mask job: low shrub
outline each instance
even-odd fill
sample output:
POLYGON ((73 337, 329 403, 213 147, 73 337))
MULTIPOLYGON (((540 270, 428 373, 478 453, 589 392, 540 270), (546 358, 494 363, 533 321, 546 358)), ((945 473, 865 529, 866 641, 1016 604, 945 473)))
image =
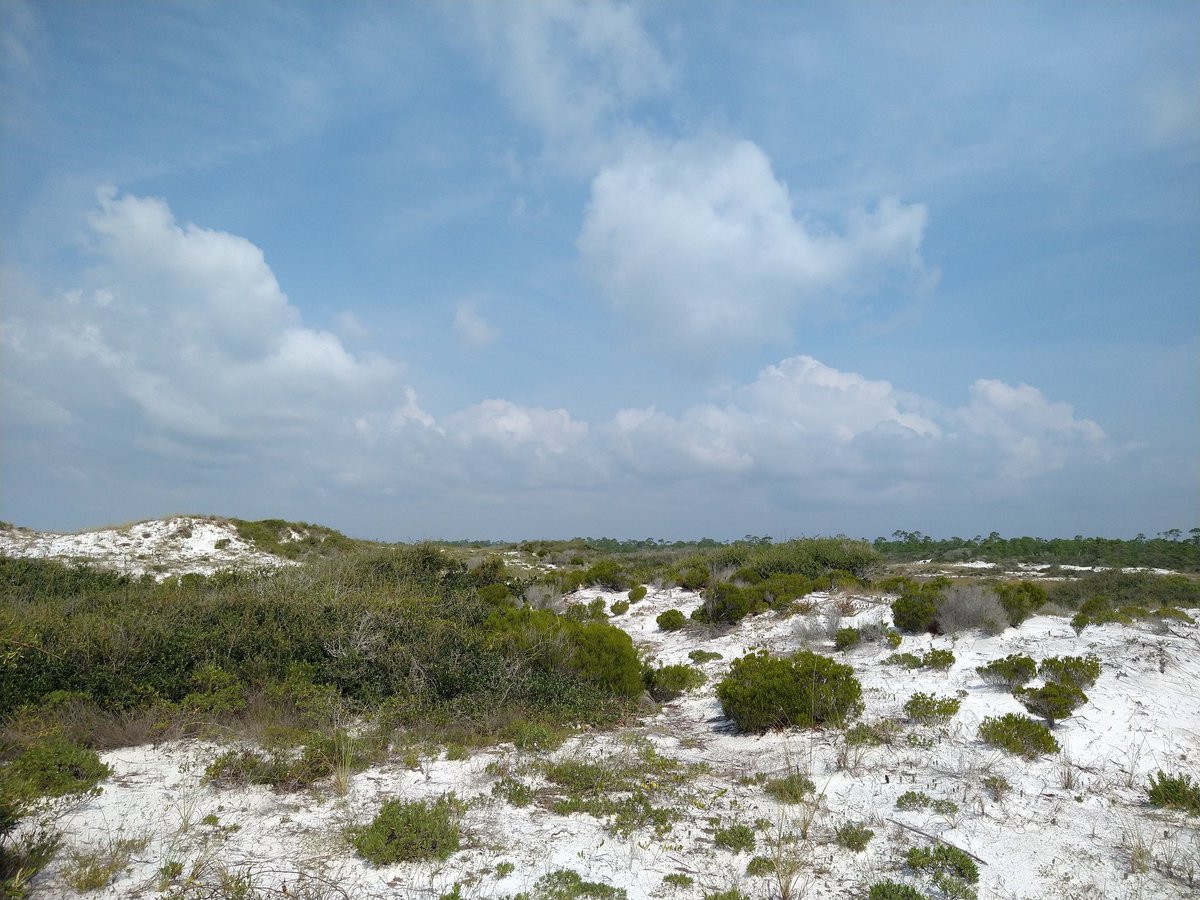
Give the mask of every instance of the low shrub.
POLYGON ((371 823, 365 827, 351 829, 348 836, 358 855, 376 865, 432 860, 444 860, 459 849, 460 838, 458 822, 464 807, 452 794, 447 794, 430 803, 416 801, 406 802, 395 799, 386 801, 371 823))
POLYGON ((851 822, 844 825, 836 830, 836 841, 840 846, 855 852, 861 852, 865 850, 868 843, 874 835, 874 831, 863 824, 851 822))
POLYGON ((839 724, 858 715, 863 708, 861 686, 850 667, 809 651, 801 651, 788 658, 773 658, 763 651, 734 660, 727 675, 717 687, 717 695, 726 714, 744 731, 762 731, 776 727, 839 724))
POLYGON ((937 629, 940 633, 951 634, 978 629, 990 634, 1000 633, 1010 621, 1002 601, 993 587, 975 581, 954 583, 946 588, 941 598, 936 601, 937 611, 936 617, 937 629))
POLYGON ((883 661, 885 665, 897 666, 909 669, 916 669, 921 667, 922 663, 921 658, 912 653, 903 652, 892 654, 883 661))
POLYGON ((738 586, 728 582, 720 582, 711 586, 706 590, 703 602, 692 614, 692 618, 698 621, 711 624, 736 624, 751 613, 765 611, 765 604, 756 604, 753 597, 738 586))
POLYGON ((921 662, 922 667, 938 670, 947 670, 952 666, 955 660, 955 656, 951 651, 943 649, 931 649, 923 655, 921 662))
POLYGON ((890 648, 897 649, 901 644, 903 639, 901 634, 898 630, 890 629, 885 633, 885 641, 890 648))
POLYGON ((687 620, 680 610, 672 608, 660 613, 656 618, 656 623, 661 630, 668 631, 674 631, 682 629, 686 624, 687 620))
POLYGON ((1200 782, 1193 780, 1191 776, 1186 774, 1169 775, 1161 770, 1150 776, 1147 792, 1147 799, 1151 805, 1161 808, 1179 809, 1191 815, 1200 815, 1200 782))
POLYGON ((923 594, 905 594, 891 604, 894 626, 901 631, 916 634, 937 631, 937 606, 933 597, 923 594))
POLYGON ((735 853, 743 851, 751 852, 755 846, 755 837, 753 829, 749 826, 742 824, 734 824, 717 830, 714 835, 714 842, 716 846, 728 849, 735 853))
POLYGON ((854 627, 845 627, 837 630, 834 637, 835 648, 840 651, 844 651, 857 644, 861 641, 862 636, 860 630, 854 627))
POLYGON ((922 693, 914 693, 904 705, 904 712, 908 719, 919 724, 942 724, 949 721, 958 711, 960 707, 960 701, 955 698, 940 698, 933 695, 922 693))
POLYGON ((725 890, 706 893, 703 900, 750 900, 747 894, 736 888, 730 888, 725 890))
POLYGON ((683 873, 671 873, 663 876, 662 883, 676 887, 691 887, 694 883, 694 879, 690 876, 683 873))
POLYGON ((722 658, 722 654, 718 652, 696 649, 689 652, 688 656, 695 664, 702 664, 709 661, 717 660, 722 658))
POLYGON ((1101 661, 1093 654, 1085 657, 1073 656, 1046 658, 1040 665, 1038 671, 1041 677, 1048 683, 1073 684, 1082 689, 1093 686, 1101 673, 1101 661))
POLYGON ((647 678, 649 691, 654 699, 660 703, 676 699, 683 694, 701 686, 708 680, 705 674, 695 667, 680 664, 666 666, 651 670, 647 678))
POLYGON ((888 880, 872 884, 868 892, 868 900, 928 900, 925 896, 913 887, 902 883, 888 880))
POLYGON ((986 775, 981 779, 981 784, 994 801, 999 801, 1011 791, 1011 784, 1006 777, 997 773, 986 775))
POLYGON ((637 602, 645 598, 647 594, 647 589, 645 585, 635 585, 628 593, 628 602, 633 603, 637 602))
POLYGON ((1018 626, 1035 611, 1047 603, 1048 597, 1046 590, 1039 584, 1028 581, 1002 582, 993 587, 1006 614, 1008 623, 1013 626, 1018 626))
POLYGON ((51 798, 82 794, 92 791, 98 783, 111 774, 111 769, 101 761, 94 751, 77 745, 58 735, 51 735, 20 750, 0 766, 0 799, 16 807, 24 807, 43 797, 51 798))
POLYGON ((577 873, 571 870, 558 870, 541 877, 535 884, 531 895, 518 895, 531 900, 626 900, 627 892, 623 889, 595 882, 586 881, 577 873))
POLYGON ((979 875, 977 865, 965 852, 955 847, 943 844, 939 844, 930 849, 915 847, 909 849, 906 859, 907 865, 915 871, 930 874, 936 879, 940 876, 948 876, 959 879, 970 884, 978 883, 979 875))
POLYGON ((896 800, 896 809, 902 811, 914 811, 924 809, 929 809, 941 815, 952 816, 959 811, 958 805, 949 799, 936 799, 921 791, 907 791, 896 800))
POLYGON ((1025 684, 1033 679, 1037 673, 1037 663, 1029 656, 1017 654, 1012 654, 1000 659, 994 660, 983 666, 977 667, 976 671, 984 681, 992 684, 1001 685, 1011 690, 1025 684))
POLYGON ((630 606, 629 602, 624 600, 617 600, 612 603, 610 607, 610 611, 612 615, 621 615, 625 613, 629 610, 630 606))
POLYGON ((815 791, 815 786, 811 779, 801 773, 793 773, 783 777, 766 781, 763 786, 766 793, 781 803, 792 804, 801 802, 805 795, 815 791))
POLYGON ((1014 693, 1018 700, 1032 713, 1046 719, 1052 728, 1057 722, 1070 716, 1077 707, 1088 701, 1082 689, 1072 682, 1055 682, 1051 681, 1039 688, 1017 688, 1014 693))
POLYGON ((996 717, 988 717, 983 720, 979 729, 980 738, 986 743, 1027 759, 1032 759, 1044 754, 1058 753, 1061 748, 1047 727, 1039 722, 1019 714, 1011 713, 996 717))

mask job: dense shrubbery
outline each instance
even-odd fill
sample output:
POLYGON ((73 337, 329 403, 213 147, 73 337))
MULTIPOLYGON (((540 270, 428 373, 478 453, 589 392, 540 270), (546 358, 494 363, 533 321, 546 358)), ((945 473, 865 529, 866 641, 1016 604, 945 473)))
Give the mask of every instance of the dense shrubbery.
POLYGON ((770 657, 765 651, 747 655, 733 662, 727 675, 717 687, 717 693, 726 714, 744 731, 762 731, 776 727, 839 724, 859 714, 862 710, 861 687, 851 668, 826 657, 804 650, 788 658, 770 657))
POLYGON ((726 582, 720 582, 710 586, 705 592, 703 602, 692 614, 692 618, 697 621, 714 624, 736 624, 752 612, 760 612, 766 609, 765 605, 755 604, 750 596, 736 585, 726 582))
POLYGON ((1058 753, 1061 747, 1046 726, 1030 718, 1018 714, 1011 713, 996 717, 986 717, 979 727, 980 738, 986 743, 1027 759, 1032 759, 1043 754, 1058 753))
POLYGON ((934 597, 925 592, 904 594, 891 604, 894 626, 902 632, 917 633, 937 631, 937 607, 934 597))

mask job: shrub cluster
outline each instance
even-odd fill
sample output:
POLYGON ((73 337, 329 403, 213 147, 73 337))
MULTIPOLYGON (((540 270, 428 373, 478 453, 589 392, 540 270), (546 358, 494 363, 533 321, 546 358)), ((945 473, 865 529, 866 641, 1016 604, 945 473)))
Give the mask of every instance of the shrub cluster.
POLYGON ((1047 727, 1028 717, 1013 713, 1009 713, 998 717, 986 717, 980 725, 979 733, 982 740, 986 743, 1027 759, 1032 759, 1044 754, 1058 753, 1061 748, 1047 727))
POLYGON ((705 674, 693 666, 678 664, 652 669, 646 674, 647 687, 654 699, 659 702, 665 702, 676 699, 680 696, 703 685, 707 680, 705 674))
POLYGON ((1195 781, 1190 775, 1184 774, 1169 775, 1160 770, 1150 777, 1147 789, 1147 798, 1150 804, 1156 807, 1182 810, 1190 815, 1200 816, 1200 782, 1195 781))
POLYGON ((444 860, 459 849, 460 838, 458 821, 465 808, 451 793, 431 803, 417 801, 407 802, 396 799, 386 801, 371 823, 367 826, 350 829, 347 835, 359 856, 376 865, 380 865, 427 860, 444 860))
POLYGON ((733 661, 727 676, 717 685, 717 695, 726 714, 744 731, 762 731, 777 727, 840 724, 862 712, 861 686, 850 667, 809 651, 801 651, 790 657, 770 657, 764 650, 733 661))
POLYGON ((1017 654, 1012 654, 1000 659, 994 660, 983 666, 977 667, 976 671, 984 681, 1011 689, 1024 685, 1033 679, 1037 673, 1037 663, 1029 656, 1017 654))
POLYGON ((1093 686, 1101 673, 1101 663, 1097 656, 1089 654, 1085 657, 1072 656, 1060 657, 1051 657, 1043 660, 1038 669, 1039 675, 1048 683, 1072 684, 1082 689, 1093 686))
POLYGON ((958 711, 960 707, 960 701, 956 698, 940 698, 933 695, 921 693, 914 693, 904 705, 904 712, 908 719, 919 724, 941 724, 949 721, 958 711))

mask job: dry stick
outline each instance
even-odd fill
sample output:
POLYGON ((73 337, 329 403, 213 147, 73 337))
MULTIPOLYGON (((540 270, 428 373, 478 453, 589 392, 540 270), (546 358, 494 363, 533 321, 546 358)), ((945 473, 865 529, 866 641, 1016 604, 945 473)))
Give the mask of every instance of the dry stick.
POLYGON ((905 829, 921 835, 932 841, 951 847, 958 850, 979 863, 984 865, 988 865, 983 859, 967 851, 963 850, 955 845, 939 837, 891 818, 888 821, 905 829))

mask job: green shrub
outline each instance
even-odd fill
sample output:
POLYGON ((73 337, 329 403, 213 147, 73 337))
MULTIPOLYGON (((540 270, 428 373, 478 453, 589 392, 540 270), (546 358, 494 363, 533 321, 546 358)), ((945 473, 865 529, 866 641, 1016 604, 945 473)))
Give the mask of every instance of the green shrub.
POLYGON ((674 631, 682 629, 686 624, 687 620, 680 610, 672 608, 660 613, 656 618, 656 622, 660 629, 667 631, 674 631))
POLYGON ((809 651, 802 651, 789 658, 772 658, 764 651, 734 660, 727 675, 717 687, 717 695, 726 714, 744 731, 762 731, 776 727, 840 724, 862 711, 861 686, 850 667, 809 651))
POLYGON ((874 883, 869 889, 868 900, 926 900, 925 895, 909 885, 889 880, 874 883))
POLYGON ((612 615, 621 615, 625 613, 629 610, 630 606, 629 602, 624 600, 617 600, 612 603, 610 607, 610 611, 612 615))
POLYGON ((570 870, 557 870, 544 876, 537 881, 528 900, 626 900, 627 892, 622 889, 594 882, 585 881, 578 873, 570 870))
POLYGON ((834 641, 836 650, 844 651, 859 643, 861 639, 861 634, 860 630, 854 627, 845 627, 837 630, 834 641))
POLYGON ((736 888, 731 888, 721 891, 711 892, 704 894, 704 900, 751 900, 748 896, 740 890, 736 888))
POLYGON ((990 662, 984 666, 977 667, 976 671, 987 683, 1001 685, 1011 689, 1025 684, 1034 678, 1037 672, 1037 663, 1029 656, 1017 654, 1013 654, 990 662))
POLYGON ((639 601, 646 597, 647 593, 647 589, 645 585, 636 585, 628 591, 628 603, 634 603, 639 601))
POLYGON ((1150 804, 1156 807, 1182 810, 1190 815, 1200 815, 1200 782, 1193 780, 1191 776, 1186 774, 1169 775, 1160 770, 1154 775, 1150 776, 1147 792, 1147 797, 1150 804))
POLYGON ((810 778, 800 773, 793 773, 783 777, 766 781, 764 785, 765 792, 781 803, 792 804, 801 802, 806 795, 815 791, 815 786, 810 778))
POLYGON ((905 594, 891 604, 894 626, 901 631, 911 633, 924 633, 936 630, 937 606, 934 599, 924 594, 905 594))
POLYGON ((726 582, 719 582, 706 590, 703 602, 692 614, 692 618, 701 622, 713 624, 736 624, 752 612, 758 611, 751 597, 736 585, 726 582))
POLYGON ((999 801, 1011 791, 1011 784, 1006 777, 997 773, 986 775, 981 779, 982 786, 995 801, 999 801))
POLYGON ((622 572, 618 563, 613 560, 601 560, 589 567, 583 574, 583 580, 585 584, 593 585, 615 590, 624 590, 628 584, 628 579, 622 572))
POLYGON ((1052 727, 1057 722, 1070 716, 1077 707, 1088 701, 1082 689, 1072 682, 1055 682, 1051 681, 1039 688, 1017 688, 1014 693, 1018 700, 1032 713, 1046 719, 1052 727))
POLYGON ((889 665, 898 666, 909 669, 914 669, 919 668, 922 664, 921 658, 912 653, 902 652, 892 654, 884 660, 884 665, 889 665))
POLYGON ((372 822, 367 826, 350 830, 348 836, 358 855, 376 865, 427 860, 444 860, 459 849, 460 839, 458 821, 464 808, 453 794, 443 796, 432 803, 415 801, 405 802, 395 799, 386 801, 372 822))
POLYGON ((689 652, 688 656, 695 664, 702 664, 709 661, 717 660, 722 658, 722 654, 718 652, 696 649, 689 652))
POLYGON ((915 811, 921 809, 930 809, 941 815, 952 816, 960 810, 957 804, 947 799, 936 799, 921 791, 907 791, 896 800, 896 809, 903 811, 915 811))
POLYGON ((685 693, 701 686, 708 680, 705 674, 692 666, 679 664, 661 667, 650 671, 648 679, 649 683, 648 687, 653 698, 660 702, 672 701, 685 693))
POLYGON ((87 793, 111 774, 111 769, 101 761, 94 751, 77 745, 58 735, 52 735, 22 749, 0 767, 0 801, 5 801, 13 808, 22 808, 43 797, 60 797, 87 793))
POLYGON ((484 603, 497 606, 510 604, 514 598, 507 585, 500 583, 491 583, 477 589, 477 598, 484 603))
POLYGON ((752 851, 755 846, 755 837, 753 829, 749 826, 742 824, 734 824, 717 830, 714 835, 714 842, 716 846, 728 849, 735 853, 743 851, 752 851))
POLYGON ((885 641, 890 648, 896 649, 901 645, 903 638, 900 632, 890 628, 885 635, 885 641))
POLYGON ((930 668, 936 670, 947 670, 952 666, 955 660, 954 654, 951 651, 943 649, 931 649, 923 655, 921 662, 923 667, 930 668))
POLYGON ((664 876, 662 880, 664 884, 670 885, 674 887, 690 887, 694 884, 694 880, 691 876, 681 873, 671 873, 664 876))
POLYGON ((1004 582, 996 584, 993 588, 1006 612, 1009 624, 1013 626, 1018 626, 1035 611, 1047 603, 1048 597, 1046 591, 1041 585, 1028 581, 1004 582))
POLYGON ((1043 660, 1039 667, 1039 674, 1047 683, 1073 684, 1082 689, 1093 686, 1101 673, 1101 663, 1097 656, 1089 654, 1085 657, 1072 656, 1062 657, 1051 657, 1043 660))
POLYGON ((982 721, 979 731, 980 738, 986 743, 1027 759, 1032 759, 1043 754, 1058 753, 1061 748, 1047 727, 1039 722, 1019 714, 1011 713, 996 717, 987 717, 982 721))
POLYGON ((949 721, 958 711, 960 707, 960 701, 955 698, 942 698, 923 693, 914 693, 904 705, 904 711, 909 720, 922 724, 941 724, 949 721))
POLYGON ((915 847, 909 849, 906 859, 907 865, 915 871, 928 873, 934 876, 945 875, 960 879, 970 884, 977 883, 979 878, 978 869, 974 861, 963 850, 944 844, 939 844, 931 849, 915 847))
POLYGON ((850 822, 837 829, 836 834, 836 840, 839 845, 855 852, 861 852, 865 850, 868 843, 874 835, 874 831, 863 824, 850 822))

